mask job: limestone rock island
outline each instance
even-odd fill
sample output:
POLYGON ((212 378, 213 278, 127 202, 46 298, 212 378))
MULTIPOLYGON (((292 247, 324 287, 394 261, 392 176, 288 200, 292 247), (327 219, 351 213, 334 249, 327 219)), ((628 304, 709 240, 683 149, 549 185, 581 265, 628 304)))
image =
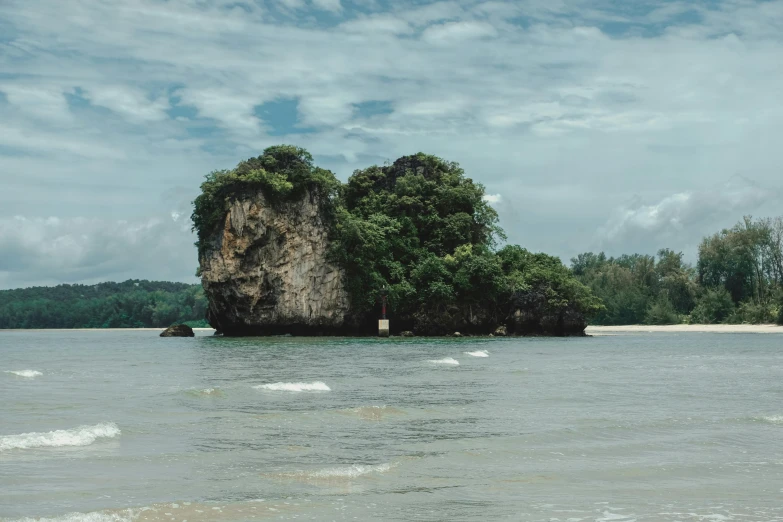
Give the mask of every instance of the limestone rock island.
POLYGON ((449 335, 456 331, 473 336, 501 331, 509 335, 583 335, 589 315, 600 311, 601 304, 556 257, 531 253, 516 245, 496 246, 506 238, 497 224, 497 213, 485 200, 483 186, 466 177, 459 165, 422 153, 401 158, 390 165, 355 171, 346 184, 340 183, 330 171, 315 166, 309 152, 295 146, 268 147, 261 156, 243 161, 236 168, 209 173, 194 204, 193 223, 198 236, 199 271, 209 303, 207 321, 226 336, 259 335, 375 335, 382 294, 387 298, 393 336, 407 331, 420 335, 449 335))

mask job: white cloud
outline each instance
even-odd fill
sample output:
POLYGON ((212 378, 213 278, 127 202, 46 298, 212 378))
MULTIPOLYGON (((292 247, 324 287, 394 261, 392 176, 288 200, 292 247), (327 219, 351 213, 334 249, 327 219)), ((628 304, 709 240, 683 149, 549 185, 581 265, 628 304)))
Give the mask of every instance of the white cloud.
POLYGON ((411 33, 412 30, 408 22, 394 16, 388 15, 362 17, 344 22, 339 26, 339 30, 349 33, 365 34, 374 36, 385 35, 399 35, 411 33))
MULTIPOLYGON (((766 187, 779 188, 783 110, 782 29, 783 2, 723 1, 705 9, 686 2, 663 3, 651 0, 619 13, 616 2, 579 0, 408 3, 352 2, 288 0, 267 3, 224 0, 75 0, 1 1, 0 15, 14 39, 0 43, 0 65, 4 73, 0 88, 0 217, 61 215, 114 222, 121 217, 153 214, 149 194, 182 186, 194 193, 205 173, 259 153, 262 148, 286 140, 309 148, 319 162, 345 178, 353 169, 423 150, 461 163, 468 175, 487 186, 490 195, 503 194, 495 204, 512 241, 567 257, 587 247, 600 227, 600 240, 621 251, 664 240, 686 244, 692 236, 710 233, 725 220, 781 202, 780 192, 770 191, 770 200, 749 198, 735 204, 726 198, 731 188, 706 189, 741 172, 766 187), (298 124, 316 127, 316 132, 279 137, 274 124, 257 118, 254 107, 276 99, 299 99, 298 124), (365 117, 354 104, 381 101, 393 111, 365 117), (187 117, 168 118, 170 94, 187 117), (65 93, 82 93, 92 104, 69 103, 65 93), (619 35, 606 22, 630 29, 619 35), (623 207, 608 225, 610 209, 623 207), (721 202, 707 212, 709 198, 721 202), (623 205, 635 193, 640 202, 623 205)), ((168 206, 156 213, 175 225, 168 206)))
POLYGON ((459 43, 471 40, 495 36, 498 32, 493 26, 487 23, 468 21, 462 21, 458 22, 449 22, 428 27, 422 34, 422 39, 429 42, 436 43, 459 43))
MULTIPOLYGON (((626 246, 632 244, 643 249, 645 244, 652 245, 643 251, 655 250, 673 243, 681 245, 686 244, 693 246, 704 236, 719 230, 706 226, 718 224, 729 225, 726 221, 735 222, 743 215, 751 212, 767 202, 780 197, 777 191, 762 187, 742 177, 735 177, 724 185, 696 191, 677 193, 666 196, 654 203, 646 204, 638 197, 629 203, 620 207, 599 231, 599 236, 601 247, 616 250, 618 245, 626 246)), ((696 252, 689 252, 691 258, 696 252)))
POLYGON ((338 12, 342 10, 341 0, 312 0, 313 5, 318 8, 327 11, 338 12))
POLYGON ((498 204, 502 200, 502 196, 499 194, 487 194, 483 196, 483 200, 490 204, 490 205, 494 205, 498 204))
POLYGON ((166 111, 169 107, 168 99, 164 96, 160 95, 155 98, 151 99, 138 89, 115 85, 91 87, 87 92, 87 98, 95 105, 104 107, 118 113, 131 121, 142 123, 150 121, 160 121, 168 118, 166 111))
POLYGON ((0 218, 0 288, 46 284, 86 282, 140 278, 194 282, 196 265, 193 235, 189 232, 189 223, 177 224, 170 220, 153 217, 131 221, 78 218, 28 218, 21 215, 8 218, 0 218))
POLYGON ((6 97, 8 101, 19 112, 30 116, 36 120, 51 123, 67 121, 71 119, 69 108, 62 88, 58 86, 43 86, 21 82, 17 84, 12 83, 0 84, 0 90, 6 97))

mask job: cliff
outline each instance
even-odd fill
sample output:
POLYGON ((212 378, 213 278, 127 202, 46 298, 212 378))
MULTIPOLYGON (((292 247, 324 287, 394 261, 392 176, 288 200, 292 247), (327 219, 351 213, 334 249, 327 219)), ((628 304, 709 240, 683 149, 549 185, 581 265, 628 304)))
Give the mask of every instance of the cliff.
POLYGON ((207 319, 213 327, 228 335, 268 335, 275 334, 318 335, 343 331, 350 300, 344 288, 344 272, 326 259, 329 246, 328 227, 324 222, 322 200, 316 189, 306 191, 300 199, 272 204, 260 189, 231 201, 222 225, 200 256, 202 283, 209 301, 207 319))

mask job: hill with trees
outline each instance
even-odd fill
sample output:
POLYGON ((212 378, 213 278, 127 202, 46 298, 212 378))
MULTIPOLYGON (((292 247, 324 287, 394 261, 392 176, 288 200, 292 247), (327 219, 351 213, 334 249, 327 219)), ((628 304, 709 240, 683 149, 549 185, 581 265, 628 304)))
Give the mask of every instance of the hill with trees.
POLYGON ((168 282, 157 282, 142 280, 129 280, 121 283, 108 282, 91 285, 60 285, 52 287, 36 287, 0 291, 0 329, 67 328, 118 328, 167 327, 175 323, 183 322, 193 326, 208 326, 204 320, 207 302, 200 285, 168 282))

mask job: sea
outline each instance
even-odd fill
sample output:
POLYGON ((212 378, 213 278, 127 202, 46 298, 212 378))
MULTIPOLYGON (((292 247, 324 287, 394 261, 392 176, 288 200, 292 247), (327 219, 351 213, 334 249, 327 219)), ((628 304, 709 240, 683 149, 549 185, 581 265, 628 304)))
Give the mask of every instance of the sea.
POLYGON ((160 338, 157 331, 96 331, 0 331, 0 520, 67 522, 319 520, 332 521, 486 521, 500 520, 577 522, 686 521, 783 521, 783 334, 640 333, 571 338, 222 338, 201 330, 195 338, 160 338))

